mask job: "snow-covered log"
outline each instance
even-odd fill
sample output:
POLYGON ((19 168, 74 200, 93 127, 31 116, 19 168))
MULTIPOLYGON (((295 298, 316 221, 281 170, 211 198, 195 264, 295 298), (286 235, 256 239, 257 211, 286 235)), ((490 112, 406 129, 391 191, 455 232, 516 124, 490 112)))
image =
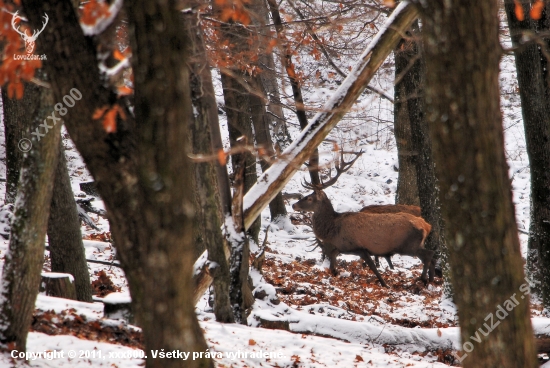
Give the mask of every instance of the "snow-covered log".
POLYGON ((248 229, 261 212, 285 185, 299 168, 334 127, 349 110, 364 90, 378 69, 393 50, 412 23, 418 17, 418 11, 415 6, 407 2, 402 2, 392 13, 378 33, 365 50, 348 76, 316 116, 310 122, 300 135, 282 154, 279 160, 263 173, 256 183, 247 193, 244 198, 244 209, 245 227, 248 229))
MULTIPOLYGON (((293 310, 283 303, 273 306, 266 302, 258 301, 248 319, 250 325, 269 328, 286 330, 297 333, 329 337, 349 342, 365 344, 369 343, 389 346, 413 352, 435 351, 439 349, 459 351, 462 349, 459 327, 437 328, 410 328, 397 325, 372 323, 367 321, 359 322, 312 314, 304 311, 293 310)), ((550 320, 546 318, 535 318, 531 319, 539 353, 547 353, 550 345, 550 320)), ((472 341, 483 335, 473 336, 472 341)))

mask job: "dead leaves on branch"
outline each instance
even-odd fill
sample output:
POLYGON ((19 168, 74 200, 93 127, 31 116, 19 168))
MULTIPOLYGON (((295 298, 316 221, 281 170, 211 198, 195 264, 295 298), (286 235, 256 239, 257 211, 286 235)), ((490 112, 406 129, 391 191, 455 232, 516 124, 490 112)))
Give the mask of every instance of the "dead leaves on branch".
MULTIPOLYGON (((531 7, 529 14, 532 20, 537 20, 541 19, 542 15, 545 5, 543 0, 536 0, 531 7)), ((525 16, 523 7, 519 0, 514 0, 515 8, 514 12, 517 20, 521 21, 525 21, 525 16)))
POLYGON ((109 5, 103 1, 91 0, 88 2, 86 2, 80 12, 80 22, 85 25, 89 26, 93 26, 97 24, 101 19, 108 18, 111 14, 109 10, 109 5))
POLYGON ((102 120, 103 129, 104 129, 106 133, 115 133, 117 130, 117 118, 119 115, 121 119, 126 120, 126 115, 123 108, 119 104, 115 104, 111 106, 105 106, 96 109, 92 117, 95 120, 102 120))

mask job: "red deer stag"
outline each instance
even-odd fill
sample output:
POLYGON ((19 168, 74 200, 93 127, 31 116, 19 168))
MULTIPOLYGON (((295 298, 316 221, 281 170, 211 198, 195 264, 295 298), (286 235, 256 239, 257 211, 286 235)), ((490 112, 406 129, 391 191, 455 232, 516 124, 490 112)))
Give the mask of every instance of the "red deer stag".
MULTIPOLYGON (((331 271, 335 274, 336 257, 339 253, 359 255, 376 275, 385 288, 387 285, 373 263, 371 255, 386 257, 390 264, 389 258, 394 254, 399 254, 419 257, 424 265, 421 279, 426 283, 428 279, 427 274, 429 270, 429 281, 433 281, 434 267, 432 260, 434 252, 424 248, 425 240, 431 230, 431 226, 420 217, 405 212, 391 213, 379 213, 385 206, 374 206, 364 208, 365 212, 355 212, 337 213, 321 187, 325 188, 335 183, 339 176, 350 168, 362 152, 358 153, 356 158, 350 162, 344 162, 342 153, 342 160, 336 169, 337 175, 319 186, 315 186, 309 183, 303 183, 304 187, 312 189, 313 193, 301 199, 292 206, 294 210, 313 212, 312 220, 313 230, 323 247, 325 254, 329 256, 331 271)), ((390 212, 398 212, 395 207, 390 212)))

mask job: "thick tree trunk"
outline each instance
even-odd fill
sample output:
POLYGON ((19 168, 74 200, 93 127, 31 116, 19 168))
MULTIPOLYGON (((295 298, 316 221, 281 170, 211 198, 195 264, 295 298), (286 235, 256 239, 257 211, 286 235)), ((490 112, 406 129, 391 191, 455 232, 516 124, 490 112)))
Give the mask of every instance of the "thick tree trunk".
POLYGON ((65 155, 62 142, 60 141, 58 150, 59 156, 55 174, 54 185, 47 232, 48 236, 51 261, 51 268, 52 272, 68 273, 74 276, 77 299, 83 301, 92 302, 92 297, 90 279, 80 227, 80 222, 75 202, 67 169, 65 155))
MULTIPOLYGON (((37 45, 38 52, 49 55, 45 63, 57 101, 73 88, 77 88, 83 95, 82 101, 69 109, 65 121, 70 134, 96 181, 98 190, 106 205, 117 250, 129 284, 135 316, 143 331, 146 350, 205 352, 207 347, 191 303, 193 254, 191 240, 193 217, 192 192, 181 188, 191 188, 188 136, 188 122, 191 106, 188 69, 181 24, 174 1, 148 1, 138 0, 125 2, 129 23, 135 86, 135 122, 131 113, 127 111, 126 120, 118 119, 116 132, 108 133, 103 129, 102 119, 93 120, 94 112, 103 107, 111 107, 112 103, 100 77, 94 45, 84 35, 69 0, 59 1, 23 0, 23 6, 31 24, 36 27, 41 24, 43 13, 53 14, 37 45)), ((212 360, 206 357, 185 361, 178 359, 154 359, 150 353, 145 367, 212 367, 212 360)))
POLYGON ((445 221, 454 294, 459 317, 464 354, 463 367, 538 367, 529 313, 529 297, 525 298, 523 264, 520 251, 504 148, 502 121, 499 104, 500 93, 498 79, 501 50, 498 35, 498 2, 494 0, 485 1, 469 0, 458 1, 428 0, 423 8, 424 42, 426 53, 426 109, 432 139, 436 169, 441 191, 442 210, 445 221), (496 328, 487 324, 501 303, 516 297, 523 297, 508 310, 509 316, 502 319, 496 328), (480 337, 480 328, 487 337, 480 337))
MULTIPOLYGON (((195 188, 199 209, 196 213, 201 227, 202 238, 208 251, 208 259, 214 267, 210 267, 210 273, 213 277, 214 301, 214 312, 217 321, 233 323, 234 319, 229 298, 229 246, 221 231, 224 217, 218 184, 218 179, 213 162, 194 163, 195 181, 195 188)), ((184 27, 184 33, 190 57, 190 73, 191 96, 194 109, 196 113, 191 120, 191 137, 194 154, 210 152, 212 149, 212 139, 210 124, 211 120, 219 124, 215 96, 213 92, 212 78, 206 56, 198 12, 186 12, 181 14, 184 27)))
MULTIPOLYGON (((231 76, 222 73, 221 77, 228 124, 229 135, 231 147, 235 149, 246 144, 252 146, 254 143, 254 138, 252 130, 251 117, 249 107, 249 93, 243 85, 244 79, 239 81, 231 76), (238 141, 240 137, 244 137, 244 142, 242 139, 238 141)), ((247 151, 245 152, 232 155, 231 160, 233 169, 236 165, 236 161, 240 160, 239 156, 245 156, 244 189, 246 193, 254 184, 257 180, 256 165, 256 156, 252 153, 247 151)), ((257 218, 248 231, 257 244, 261 224, 261 218, 257 218)))
POLYGON ((6 186, 5 203, 14 203, 17 189, 23 155, 23 151, 27 149, 25 145, 26 141, 21 142, 22 138, 30 139, 29 132, 25 131, 24 127, 27 120, 36 115, 39 105, 35 103, 40 97, 40 90, 38 86, 34 84, 27 84, 24 90, 23 98, 21 100, 11 99, 8 96, 6 87, 2 88, 2 95, 4 119, 6 159, 6 186))
MULTIPOLYGON (((522 111, 531 176, 531 213, 527 263, 531 278, 535 283, 537 291, 541 294, 545 308, 550 310, 550 103, 546 78, 548 63, 545 56, 540 53, 538 44, 532 43, 523 46, 522 38, 525 33, 534 33, 538 31, 549 31, 550 27, 542 21, 537 24, 528 17, 523 21, 518 20, 514 12, 515 5, 512 0, 506 0, 505 6, 515 57, 520 96, 522 104, 522 111)), ((529 14, 530 1, 522 1, 525 14, 529 14)))
POLYGON ((414 205, 420 205, 417 183, 417 176, 416 169, 418 153, 413 148, 411 125, 409 114, 409 108, 408 99, 414 97, 408 95, 406 85, 411 83, 406 72, 410 67, 411 60, 410 56, 413 43, 410 39, 403 39, 396 48, 394 52, 395 64, 395 75, 396 83, 394 87, 394 130, 398 153, 399 171, 396 196, 396 204, 414 205))
MULTIPOLYGON (((21 175, 14 208, 14 218, 11 224, 11 233, 8 253, 6 253, 0 292, 2 299, 0 306, 0 342, 6 348, 26 351, 26 341, 31 322, 39 287, 44 256, 44 244, 51 201, 55 170, 57 164, 61 123, 57 123, 39 141, 32 139, 33 146, 23 158, 21 175)), ((54 104, 53 95, 49 89, 41 88, 38 99, 34 101, 37 107, 37 115, 28 115, 28 119, 21 122, 28 137, 38 121, 42 122, 51 112, 54 104)), ((25 88, 38 88, 27 84, 25 88)), ((48 119, 48 126, 52 123, 48 119)))
POLYGON ((412 27, 412 32, 408 33, 409 37, 408 44, 401 54, 402 62, 406 67, 400 76, 406 103, 406 111, 411 133, 411 148, 416 156, 415 162, 416 186, 418 190, 419 200, 423 218, 432 225, 432 229, 425 243, 425 247, 436 252, 434 262, 439 258, 445 281, 445 295, 449 297, 452 295, 451 286, 449 278, 448 257, 443 229, 443 223, 439 200, 439 195, 432 154, 432 145, 429 135, 428 123, 425 118, 424 90, 425 80, 425 69, 423 52, 421 46, 419 25, 417 20, 412 27))

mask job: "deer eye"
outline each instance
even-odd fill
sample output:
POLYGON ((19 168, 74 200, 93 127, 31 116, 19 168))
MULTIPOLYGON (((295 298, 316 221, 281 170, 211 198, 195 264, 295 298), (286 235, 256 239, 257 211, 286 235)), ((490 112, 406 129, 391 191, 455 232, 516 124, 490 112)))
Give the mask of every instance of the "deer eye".
POLYGON ((310 198, 307 199, 310 203, 312 200, 311 196, 310 198))

